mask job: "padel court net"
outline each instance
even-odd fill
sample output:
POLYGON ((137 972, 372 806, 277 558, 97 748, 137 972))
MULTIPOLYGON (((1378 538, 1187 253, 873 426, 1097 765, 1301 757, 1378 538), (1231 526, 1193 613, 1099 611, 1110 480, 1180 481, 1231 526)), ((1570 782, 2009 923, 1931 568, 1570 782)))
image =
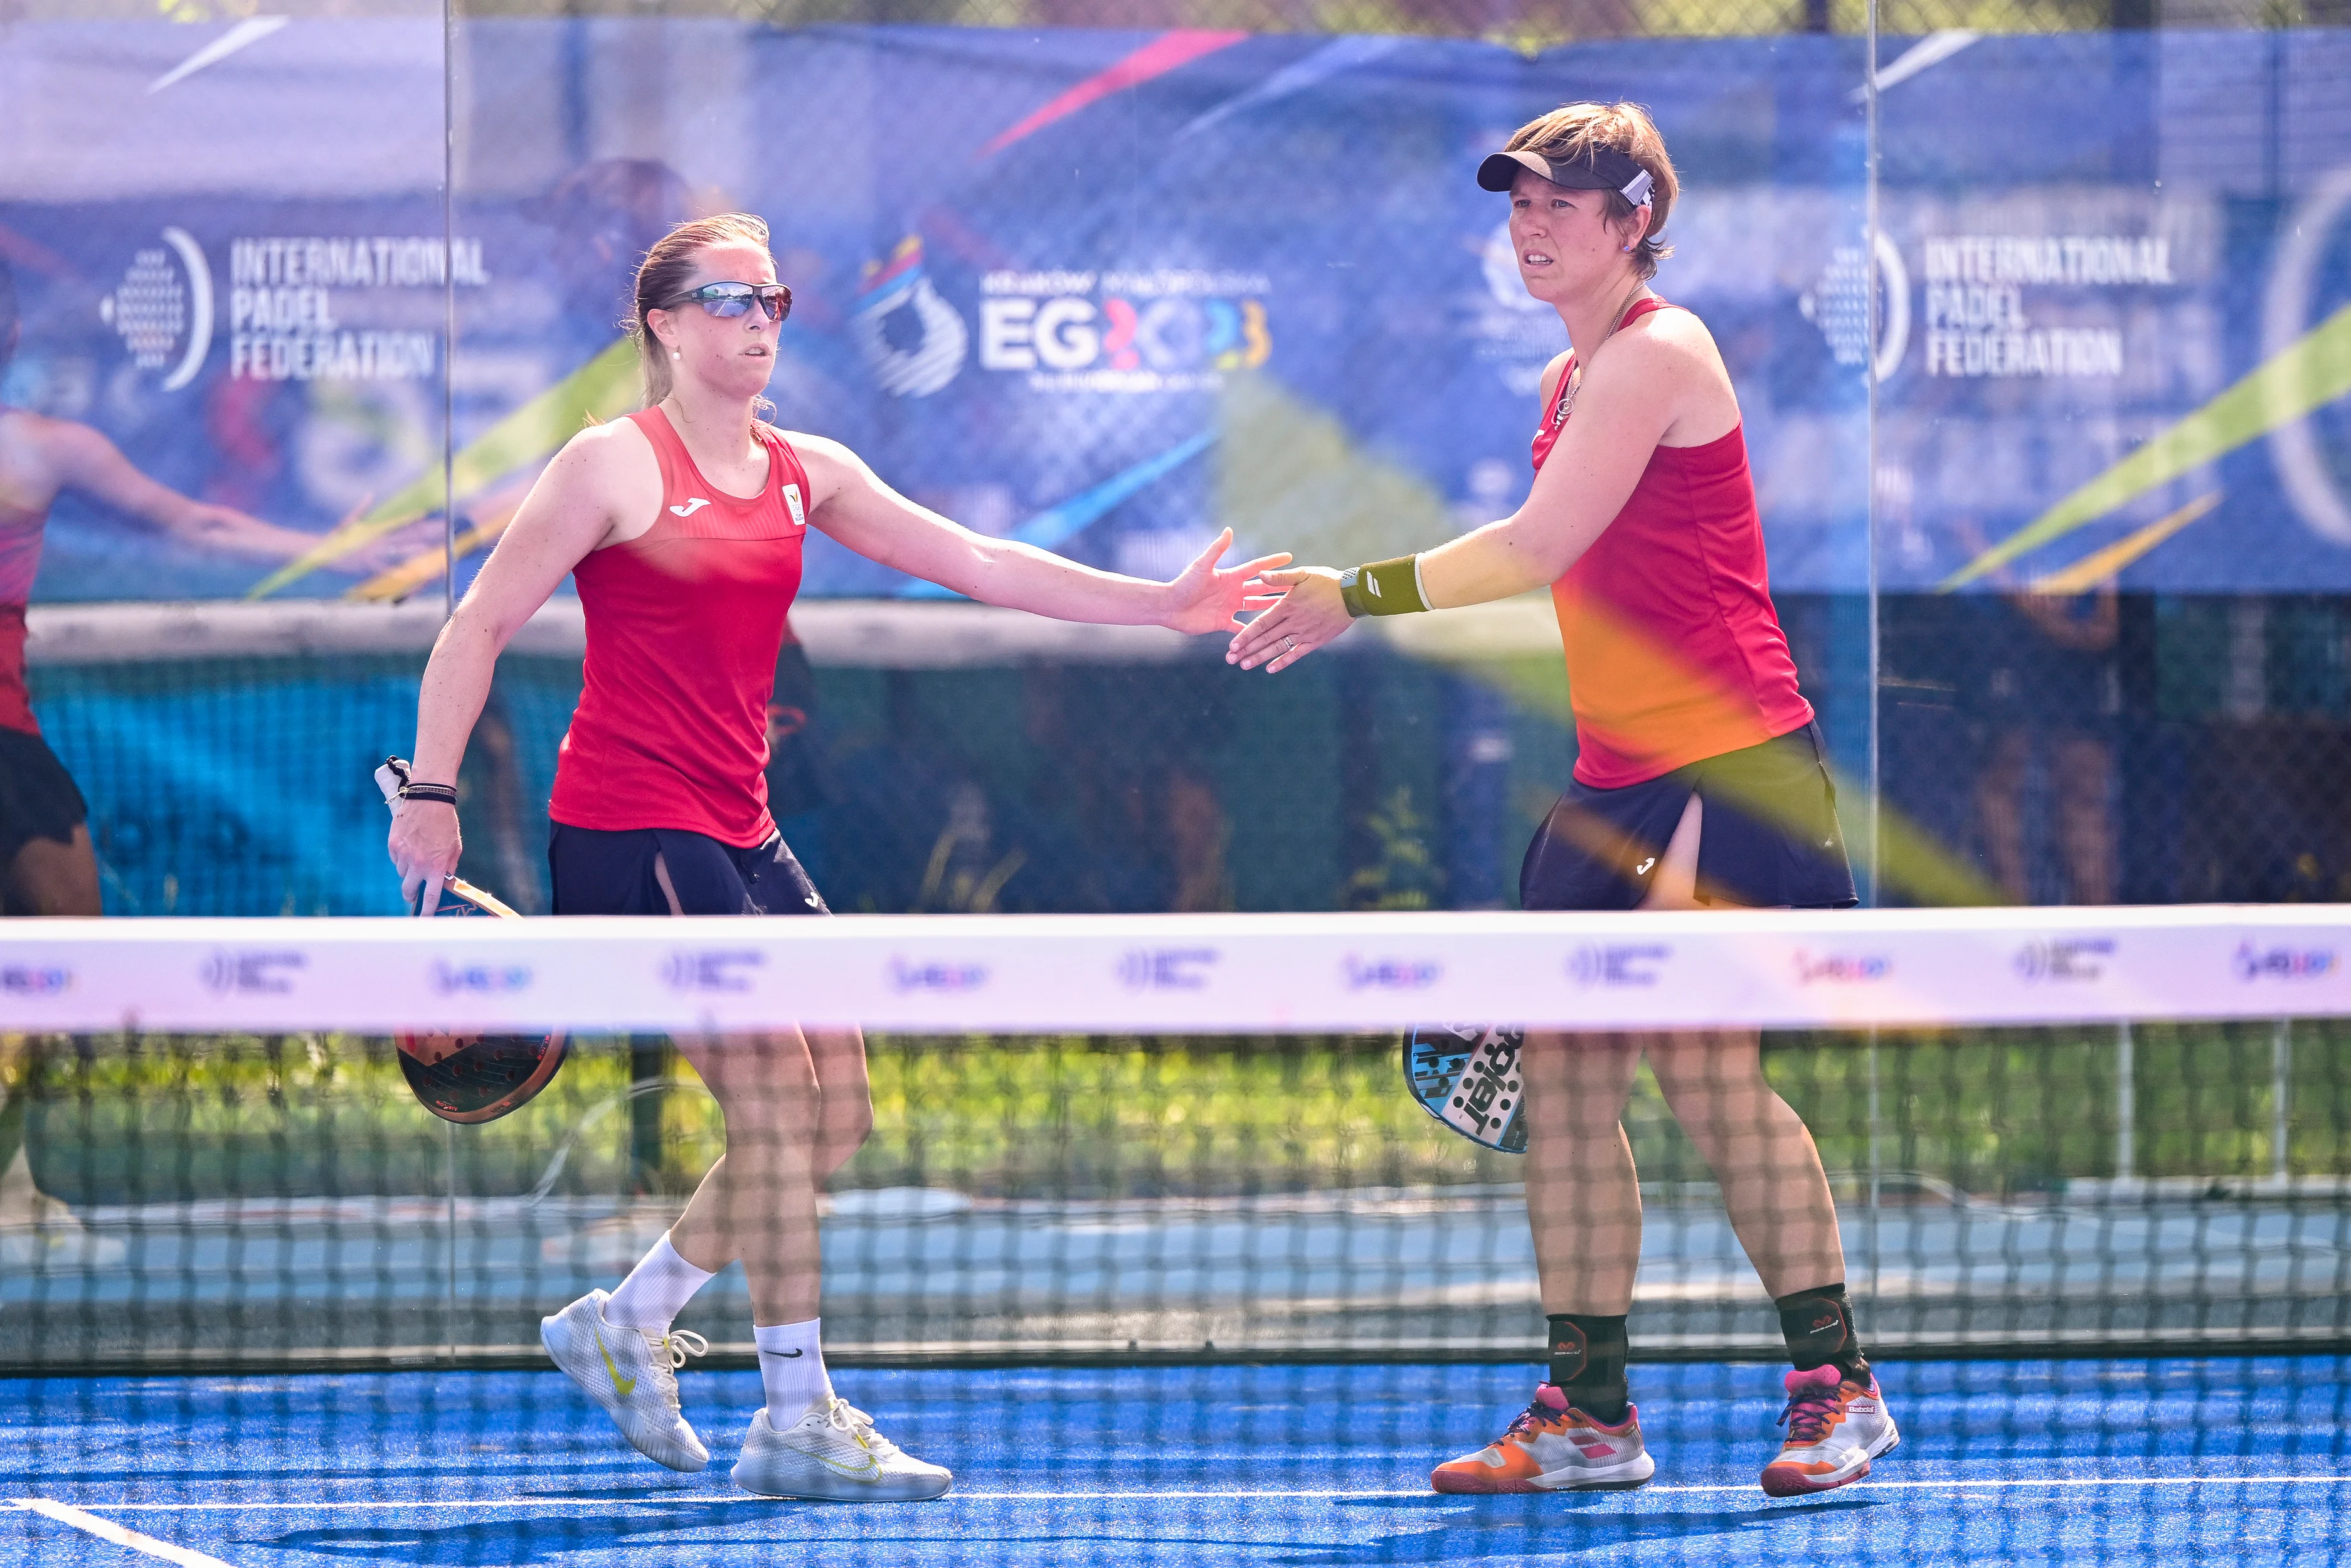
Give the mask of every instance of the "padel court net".
MULTIPOLYGON (((400 1470, 392 1451, 521 1438, 570 1497, 683 1480, 638 1459, 545 1358, 538 1320, 621 1279, 669 1227, 726 1144, 722 1116, 685 1059, 792 1021, 864 1028, 874 1126, 820 1200, 824 1347, 844 1398, 891 1405, 895 1440, 973 1453, 1020 1449, 1023 1485, 1071 1493, 1242 1487, 1414 1495, 1433 1466, 1499 1434, 1541 1378, 1545 1326, 1522 1155, 1481 1147, 1434 1113, 1480 1093, 1458 1053, 1410 1054, 1405 1031, 1432 1022, 1533 1025, 1525 1051, 1583 1051, 1761 1029, 1763 1076, 1809 1127, 1833 1194, 1856 1323, 1906 1437, 1844 1500, 1903 1479, 1907 1508, 1971 1484, 2051 1480, 2305 1485, 2294 1530, 2335 1531, 2351 1331, 2350 915, 2317 907, 1599 916, 851 917, 799 921, 119 921, 15 925, 3 941, 13 1212, 0 1237, 0 1400, 40 1472, 139 1469, 121 1425, 278 1445, 313 1428, 340 1481, 400 1470), (561 1069, 512 1114, 471 1126, 438 1120, 409 1092, 401 1029, 563 1033, 561 1069), (1224 1454, 1188 1470, 1166 1457, 1188 1445, 1224 1454)), ((1740 1128, 1687 1129, 1646 1067, 1623 1111, 1641 1195, 1630 1381, 1646 1421, 1701 1408, 1726 1496, 1776 1448, 1781 1327, 1725 1202, 1772 1178, 1740 1163, 1740 1128)), ((677 1322, 712 1344, 682 1379, 688 1417, 735 1387, 699 1487, 727 1495, 725 1449, 757 1399, 750 1298, 739 1266, 704 1287, 677 1322)), ((2098 1502, 2099 1534, 2049 1548, 2066 1560, 2139 1560, 2152 1491, 2098 1502)), ((457 1533, 403 1561, 520 1561, 513 1540, 457 1533)), ((1873 1562, 1936 1557, 1904 1523, 1857 1553, 1873 1562)), ((1137 1560, 1194 1561, 1171 1544, 1139 1542, 1137 1560)))

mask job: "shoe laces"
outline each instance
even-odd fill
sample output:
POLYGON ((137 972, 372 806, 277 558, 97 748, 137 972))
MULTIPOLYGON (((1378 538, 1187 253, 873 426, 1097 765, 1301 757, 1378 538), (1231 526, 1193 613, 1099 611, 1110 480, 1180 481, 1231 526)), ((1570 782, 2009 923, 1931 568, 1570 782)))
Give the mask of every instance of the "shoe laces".
POLYGON ((826 1416, 828 1423, 867 1449, 878 1462, 886 1462, 900 1453, 896 1447, 875 1430, 872 1416, 835 1396, 831 1398, 826 1416))
POLYGON ((674 1329, 653 1339, 649 1334, 650 1367, 661 1393, 674 1404, 680 1401, 676 1374, 685 1364, 689 1354, 698 1355, 706 1354, 709 1347, 705 1337, 692 1332, 674 1329))
POLYGON ((1787 1427, 1790 1441, 1809 1445, 1824 1439, 1831 1429, 1832 1421, 1841 1403, 1842 1388, 1841 1385, 1829 1387, 1812 1385, 1802 1394, 1792 1394, 1778 1423, 1787 1427))
POLYGON ((1504 1437, 1518 1437, 1557 1423, 1564 1419, 1566 1412, 1554 1409, 1538 1397, 1510 1423, 1503 1434, 1504 1437))

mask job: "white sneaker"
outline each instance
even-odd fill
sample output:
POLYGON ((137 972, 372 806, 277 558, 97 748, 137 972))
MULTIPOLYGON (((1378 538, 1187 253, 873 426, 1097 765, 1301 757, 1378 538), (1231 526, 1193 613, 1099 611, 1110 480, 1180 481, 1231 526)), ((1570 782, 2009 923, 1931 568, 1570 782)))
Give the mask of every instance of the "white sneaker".
POLYGON ((1790 1371, 1783 1379, 1789 1400, 1781 1420, 1789 1427, 1781 1453, 1761 1473, 1761 1489, 1772 1496, 1805 1495, 1834 1489, 1868 1476, 1873 1458, 1898 1446, 1899 1435, 1873 1375, 1866 1387, 1844 1378, 1834 1364, 1805 1372, 1790 1371))
POLYGON ((949 1490, 953 1478, 948 1469, 911 1458, 873 1430, 871 1417, 836 1396, 815 1401, 797 1423, 779 1434, 770 1424, 767 1408, 756 1414, 732 1476, 736 1483, 747 1490, 767 1496, 843 1501, 904 1501, 934 1499, 949 1490))
POLYGON ((626 1439, 642 1454, 675 1471, 696 1472, 707 1467, 708 1451, 682 1413, 675 1372, 690 1354, 706 1354, 708 1343, 696 1333, 674 1330, 667 1333, 612 1325, 601 1314, 609 1294, 599 1289, 542 1321, 542 1341, 556 1364, 598 1405, 610 1415, 626 1439))

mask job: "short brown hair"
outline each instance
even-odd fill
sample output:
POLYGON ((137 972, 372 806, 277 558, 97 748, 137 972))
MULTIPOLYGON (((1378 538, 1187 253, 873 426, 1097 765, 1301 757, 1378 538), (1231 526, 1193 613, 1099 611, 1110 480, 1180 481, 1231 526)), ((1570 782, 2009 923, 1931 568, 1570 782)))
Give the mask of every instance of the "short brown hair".
MULTIPOLYGON (((1654 277, 1660 260, 1672 254, 1672 246, 1661 236, 1678 191, 1677 179, 1660 132, 1644 107, 1620 100, 1610 104, 1583 102, 1567 104, 1523 125, 1509 141, 1506 151, 1531 151, 1553 163, 1586 161, 1594 148, 1608 148, 1630 157, 1651 175, 1650 218, 1631 256, 1635 272, 1644 280, 1654 277)), ((1608 218, 1618 223, 1631 217, 1637 209, 1620 193, 1608 192, 1608 218)))
POLYGON ((763 218, 737 212, 678 224, 648 249, 636 275, 632 330, 640 349, 646 407, 651 407, 666 396, 673 384, 672 368, 648 322, 649 312, 677 298, 696 267, 695 253, 707 246, 745 241, 767 249, 771 234, 763 218))

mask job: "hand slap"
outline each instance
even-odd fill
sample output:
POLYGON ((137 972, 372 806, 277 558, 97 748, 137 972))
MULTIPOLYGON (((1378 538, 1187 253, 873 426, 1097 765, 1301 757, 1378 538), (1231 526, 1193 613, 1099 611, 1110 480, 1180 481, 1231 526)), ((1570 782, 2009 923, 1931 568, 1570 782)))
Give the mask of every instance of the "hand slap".
POLYGON ((1233 544, 1233 531, 1228 527, 1168 586, 1176 605, 1163 622, 1176 630, 1196 634, 1232 629, 1242 625, 1239 617, 1261 573, 1286 565, 1292 558, 1286 552, 1266 555, 1231 568, 1219 569, 1216 563, 1233 544))
POLYGON ((1310 567, 1260 571, 1258 583, 1261 590, 1280 590, 1279 598, 1261 595, 1246 601, 1244 608, 1268 606, 1232 638, 1226 660, 1249 670, 1263 665, 1268 674, 1278 673, 1344 633, 1352 623, 1340 591, 1338 573, 1329 569, 1310 567))

